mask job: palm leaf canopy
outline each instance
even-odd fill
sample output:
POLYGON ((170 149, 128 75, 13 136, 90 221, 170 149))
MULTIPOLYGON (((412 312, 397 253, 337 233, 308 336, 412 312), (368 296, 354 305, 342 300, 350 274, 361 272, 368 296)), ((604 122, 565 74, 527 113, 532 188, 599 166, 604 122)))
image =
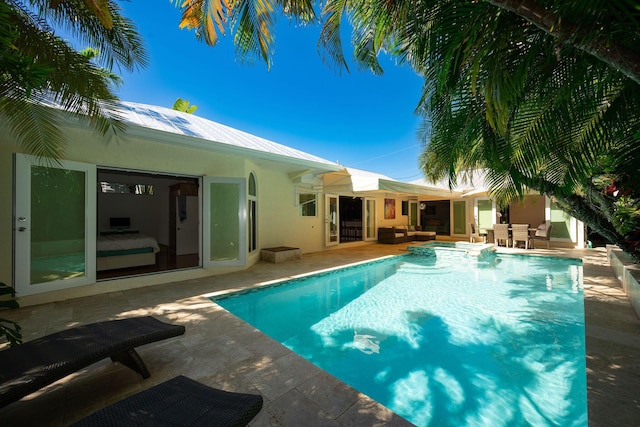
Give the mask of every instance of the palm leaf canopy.
POLYGON ((104 105, 116 100, 112 85, 115 75, 109 71, 114 65, 131 70, 146 65, 147 59, 143 44, 131 21, 121 16, 119 7, 112 1, 105 2, 108 13, 96 15, 83 1, 34 1, 27 4, 16 2, 0 2, 0 24, 3 29, 0 39, 0 113, 18 140, 28 153, 41 157, 59 158, 65 144, 53 115, 42 105, 52 102, 68 111, 89 115, 97 129, 103 133, 110 129, 116 130, 122 127, 116 116, 108 113, 104 105), (79 41, 93 47, 98 54, 92 57, 77 51, 66 41, 55 34, 54 26, 62 28, 77 36, 79 41), (105 20, 112 27, 107 29, 101 20, 105 20))
POLYGON ((223 33, 230 32, 235 33, 234 42, 239 58, 249 61, 258 58, 266 62, 270 67, 272 56, 272 48, 275 42, 275 36, 273 30, 278 13, 303 23, 313 22, 317 19, 312 0, 175 0, 172 2, 183 10, 179 27, 196 30, 196 38, 210 45, 215 45, 223 33))

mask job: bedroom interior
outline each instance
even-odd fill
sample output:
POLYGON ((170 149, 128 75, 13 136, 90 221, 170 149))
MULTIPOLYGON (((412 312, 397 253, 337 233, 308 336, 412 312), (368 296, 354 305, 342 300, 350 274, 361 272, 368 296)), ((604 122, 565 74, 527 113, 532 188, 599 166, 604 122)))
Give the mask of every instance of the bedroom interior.
POLYGON ((174 176, 128 171, 100 169, 98 175, 97 220, 97 280, 105 279, 177 269, 196 267, 200 266, 198 179, 193 177, 174 176))

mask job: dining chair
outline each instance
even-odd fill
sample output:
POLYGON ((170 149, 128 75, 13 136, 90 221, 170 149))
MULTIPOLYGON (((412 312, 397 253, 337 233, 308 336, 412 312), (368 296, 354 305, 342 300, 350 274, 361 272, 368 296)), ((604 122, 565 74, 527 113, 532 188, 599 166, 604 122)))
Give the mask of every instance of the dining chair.
POLYGON ((473 223, 468 223, 470 230, 470 243, 475 243, 475 239, 478 238, 478 239, 482 239, 482 236, 480 236, 479 231, 475 224, 473 223))
POLYGON ((509 224, 496 224, 493 226, 494 232, 494 241, 499 247, 502 241, 507 248, 509 245, 509 224))
POLYGON ((528 249, 529 241, 530 237, 529 232, 529 224, 512 224, 511 227, 512 231, 511 235, 512 243, 512 247, 515 248, 517 242, 524 242, 525 245, 525 249, 528 249))
POLYGON ((547 222, 540 225, 537 230, 535 234, 532 238, 532 245, 535 249, 535 241, 538 240, 542 241, 546 241, 547 249, 549 249, 550 238, 551 234, 552 226, 551 224, 547 222))

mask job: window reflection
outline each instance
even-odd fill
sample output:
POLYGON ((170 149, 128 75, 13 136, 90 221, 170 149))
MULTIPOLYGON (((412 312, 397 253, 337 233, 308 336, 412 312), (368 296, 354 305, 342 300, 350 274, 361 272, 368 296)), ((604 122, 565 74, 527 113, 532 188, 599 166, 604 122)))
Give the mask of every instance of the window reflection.
POLYGON ((103 193, 131 194, 142 195, 154 195, 154 185, 144 184, 116 183, 114 182, 101 181, 99 184, 99 191, 103 193))

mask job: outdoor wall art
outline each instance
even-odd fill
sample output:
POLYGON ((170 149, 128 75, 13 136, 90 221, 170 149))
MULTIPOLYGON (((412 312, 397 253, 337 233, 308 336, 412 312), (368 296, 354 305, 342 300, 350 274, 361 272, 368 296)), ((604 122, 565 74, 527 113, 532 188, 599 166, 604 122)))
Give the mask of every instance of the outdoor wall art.
POLYGON ((395 199, 386 199, 385 197, 384 202, 384 218, 387 219, 395 219, 396 216, 395 211, 395 199))

